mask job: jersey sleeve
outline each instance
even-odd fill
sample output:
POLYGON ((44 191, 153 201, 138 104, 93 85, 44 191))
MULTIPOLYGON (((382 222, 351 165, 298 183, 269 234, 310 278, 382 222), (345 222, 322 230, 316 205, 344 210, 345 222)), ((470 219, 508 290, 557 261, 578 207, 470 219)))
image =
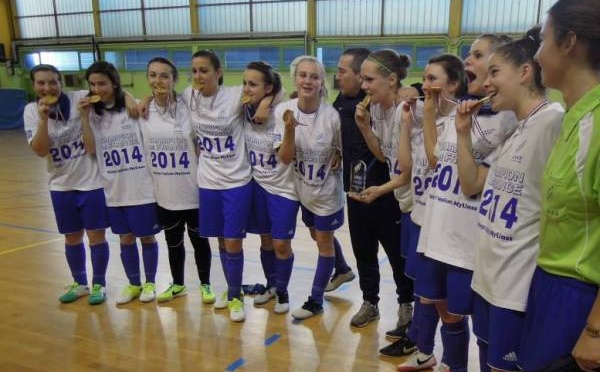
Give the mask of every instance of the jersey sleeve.
POLYGON ((333 137, 333 147, 338 151, 341 153, 342 149, 341 125, 341 119, 339 114, 336 110, 332 108, 331 113, 332 111, 333 137))
POLYGON ((280 147, 282 142, 285 128, 285 124, 283 120, 284 104, 279 104, 275 109, 273 114, 275 123, 273 133, 273 148, 276 149, 280 147))
POLYGON ((37 111, 37 102, 32 102, 27 104, 24 110, 24 129, 26 134, 26 138, 29 145, 30 145, 33 138, 37 132, 38 127, 39 115, 37 111))

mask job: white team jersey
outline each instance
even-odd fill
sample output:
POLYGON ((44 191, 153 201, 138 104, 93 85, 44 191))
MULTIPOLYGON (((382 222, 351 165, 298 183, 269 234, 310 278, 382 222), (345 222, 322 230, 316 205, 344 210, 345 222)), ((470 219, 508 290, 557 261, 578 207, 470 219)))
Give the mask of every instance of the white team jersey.
MULTIPOLYGON (((457 168, 457 136, 454 118, 445 121, 438 138, 436 147, 437 163, 429 194, 429 199, 426 204, 425 217, 419 240, 418 251, 433 259, 455 266, 470 270, 474 269, 475 255, 475 250, 478 243, 477 226, 477 210, 479 206, 479 197, 465 197, 460 187, 457 168)), ((511 134, 517 123, 516 118, 512 112, 502 112, 491 116, 478 116, 472 132, 472 140, 473 156, 476 163, 481 164, 487 156, 511 134)))
POLYGON ((198 196, 198 189, 196 181, 198 160, 195 149, 195 135, 192 129, 189 109, 180 96, 178 96, 174 119, 163 107, 157 107, 154 100, 150 103, 148 120, 140 118, 140 127, 144 143, 145 152, 152 175, 156 200, 159 206, 169 210, 178 210, 197 209, 199 205, 198 196))
POLYGON ((278 105, 275 111, 274 147, 280 147, 284 132, 283 114, 287 109, 292 110, 296 119, 300 124, 295 129, 295 139, 294 182, 298 198, 301 204, 317 216, 328 216, 342 209, 345 202, 343 188, 342 169, 331 171, 330 166, 334 154, 341 149, 341 122, 338 112, 330 105, 326 103, 321 103, 316 113, 306 114, 299 110, 297 98, 278 105))
POLYGON ((112 207, 141 205, 155 202, 151 175, 146 162, 138 120, 130 118, 127 112, 124 108, 119 112, 105 111, 103 115, 97 115, 92 111, 90 115, 90 124, 95 138, 97 159, 104 183, 104 188, 107 206, 112 207))
POLYGON ((243 130, 243 109, 241 101, 242 91, 242 86, 227 87, 221 86, 214 96, 204 97, 196 91, 192 98, 192 87, 186 88, 182 95, 185 102, 190 107, 192 122, 201 151, 199 156, 197 180, 200 188, 219 190, 229 189, 246 185, 251 179, 251 168, 248 162, 243 130))
MULTIPOLYGON (((435 173, 435 169, 429 166, 425 149, 422 116, 417 115, 417 122, 413 126, 411 134, 411 145, 412 165, 411 178, 414 202, 413 209, 411 213, 411 219, 419 226, 423 226, 427 201, 429 197, 429 188, 431 187, 435 173)), ((455 114, 455 109, 447 116, 438 117, 436 121, 437 135, 439 136, 442 130, 446 125, 446 121, 449 121, 455 114)))
POLYGON ((559 103, 552 103, 545 106, 527 120, 522 121, 512 135, 504 144, 493 152, 486 160, 490 167, 478 211, 479 242, 472 284, 472 288, 490 303, 496 306, 518 311, 525 311, 530 284, 536 265, 536 259, 539 248, 539 230, 541 199, 541 180, 544 166, 560 130, 564 110, 559 103))
POLYGON ((293 168, 279 161, 277 153, 278 146, 274 146, 275 117, 272 110, 267 124, 255 124, 245 115, 244 131, 246 146, 254 180, 271 194, 281 196, 291 200, 298 200, 295 189, 293 168))
MULTIPOLYGON (((46 156, 50 191, 69 191, 74 190, 87 191, 102 188, 102 181, 97 163, 93 156, 86 156, 82 136, 80 115, 77 106, 79 100, 87 95, 88 91, 77 91, 73 92, 63 92, 70 99, 70 106, 69 121, 65 122, 48 119, 48 132, 50 144, 49 154, 46 156)), ((24 112, 24 127, 29 145, 38 131, 39 114, 37 108, 37 102, 33 102, 26 105, 24 112)))
MULTIPOLYGON (((380 104, 372 104, 370 109, 372 128, 378 140, 390 173, 390 179, 400 174, 397 152, 399 144, 400 128, 400 116, 403 105, 393 106, 387 109, 383 109, 380 104)), ((412 193, 410 184, 394 189, 394 195, 399 203, 400 208, 403 213, 407 213, 411 211, 412 207, 412 193)))

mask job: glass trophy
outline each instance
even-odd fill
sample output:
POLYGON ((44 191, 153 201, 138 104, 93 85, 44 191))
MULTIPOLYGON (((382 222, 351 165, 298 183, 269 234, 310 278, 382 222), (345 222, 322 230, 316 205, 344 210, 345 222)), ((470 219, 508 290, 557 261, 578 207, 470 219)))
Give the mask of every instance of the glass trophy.
POLYGON ((351 166, 350 179, 350 191, 356 193, 362 192, 365 188, 366 184, 367 170, 367 166, 365 162, 361 160, 358 160, 353 162, 351 166))

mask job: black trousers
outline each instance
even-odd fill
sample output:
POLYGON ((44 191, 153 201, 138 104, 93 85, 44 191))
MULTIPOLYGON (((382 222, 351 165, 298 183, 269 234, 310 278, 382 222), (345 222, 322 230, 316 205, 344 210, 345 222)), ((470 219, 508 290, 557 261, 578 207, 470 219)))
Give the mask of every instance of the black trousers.
POLYGON ((363 293, 363 300, 375 304, 379 303, 380 276, 378 252, 380 242, 389 260, 396 286, 397 299, 398 303, 407 303, 413 301, 413 281, 404 275, 405 260, 401 253, 400 237, 401 227, 401 213, 398 203, 391 192, 381 197, 371 204, 366 204, 347 198, 349 228, 352 247, 357 263, 360 287, 363 293))
POLYGON ((169 261, 174 284, 183 285, 184 281, 185 252, 184 239, 185 228, 187 224, 187 233, 193 247, 196 266, 199 278, 202 284, 210 284, 211 250, 208 238, 198 236, 198 209, 182 210, 168 210, 158 206, 158 217, 159 223, 164 232, 169 254, 169 261))

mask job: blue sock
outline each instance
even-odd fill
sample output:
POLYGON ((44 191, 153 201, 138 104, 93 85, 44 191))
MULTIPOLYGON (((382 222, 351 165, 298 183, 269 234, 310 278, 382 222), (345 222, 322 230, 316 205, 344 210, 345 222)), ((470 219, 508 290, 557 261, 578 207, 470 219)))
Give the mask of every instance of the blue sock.
POLYGON ((351 269, 346 262, 343 253, 341 246, 338 240, 334 237, 333 241, 335 253, 335 272, 341 274, 346 273, 351 270, 351 269))
POLYGON ((219 254, 223 272, 226 282, 229 286, 229 281, 227 273, 227 263, 226 265, 227 260, 227 256, 226 251, 224 247, 219 247, 219 254))
POLYGON ((416 344, 418 339, 419 329, 419 325, 421 304, 418 297, 415 297, 414 304, 413 317, 410 325, 407 331, 406 330, 406 335, 410 341, 416 344))
POLYGON ((260 258, 262 265, 263 272, 267 281, 266 288, 270 288, 275 286, 276 276, 276 257, 274 249, 266 250, 261 247, 260 252, 260 258))
POLYGON ((441 328, 441 337, 444 349, 442 360, 449 366, 451 371, 466 372, 468 363, 469 331, 468 322, 465 316, 461 321, 454 323, 444 323, 441 328))
POLYGON ((287 292, 287 288, 289 283, 292 271, 294 260, 294 255, 292 254, 289 258, 283 259, 276 258, 276 281, 275 279, 276 287, 277 292, 287 292))
POLYGON ((226 259, 228 278, 228 300, 240 297, 242 282, 243 275, 244 255, 242 250, 238 253, 226 253, 227 259, 226 259))
POLYGON ((155 283, 155 279, 157 271, 158 261, 158 242, 152 243, 142 243, 142 252, 146 282, 155 283))
POLYGON ((91 259, 93 271, 93 277, 92 284, 99 284, 105 287, 106 285, 106 273, 109 260, 109 246, 107 242, 104 242, 96 245, 90 246, 91 252, 91 259))
POLYGON ((416 343, 419 350, 425 354, 432 355, 434 348, 434 341, 438 323, 439 321, 439 314, 434 304, 420 304, 418 324, 419 324, 419 332, 416 343))
POLYGON ((318 259, 317 266, 314 278, 310 297, 316 302, 322 304, 323 302, 323 298, 324 290, 330 278, 334 268, 336 257, 328 257, 319 255, 318 259))
POLYGON ((65 244, 65 253, 67 262, 73 277, 74 281, 80 284, 80 285, 87 286, 86 261, 86 255, 84 243, 80 243, 75 245, 69 245, 65 244))
POLYGON ((492 370, 491 369, 487 363, 488 345, 487 343, 482 341, 478 339, 477 342, 478 347, 479 345, 479 354, 480 372, 489 372, 492 370))
POLYGON ((121 259, 125 272, 130 284, 132 285, 141 286, 140 277, 140 268, 139 255, 136 243, 135 243, 128 245, 121 244, 121 251, 120 255, 121 259))

